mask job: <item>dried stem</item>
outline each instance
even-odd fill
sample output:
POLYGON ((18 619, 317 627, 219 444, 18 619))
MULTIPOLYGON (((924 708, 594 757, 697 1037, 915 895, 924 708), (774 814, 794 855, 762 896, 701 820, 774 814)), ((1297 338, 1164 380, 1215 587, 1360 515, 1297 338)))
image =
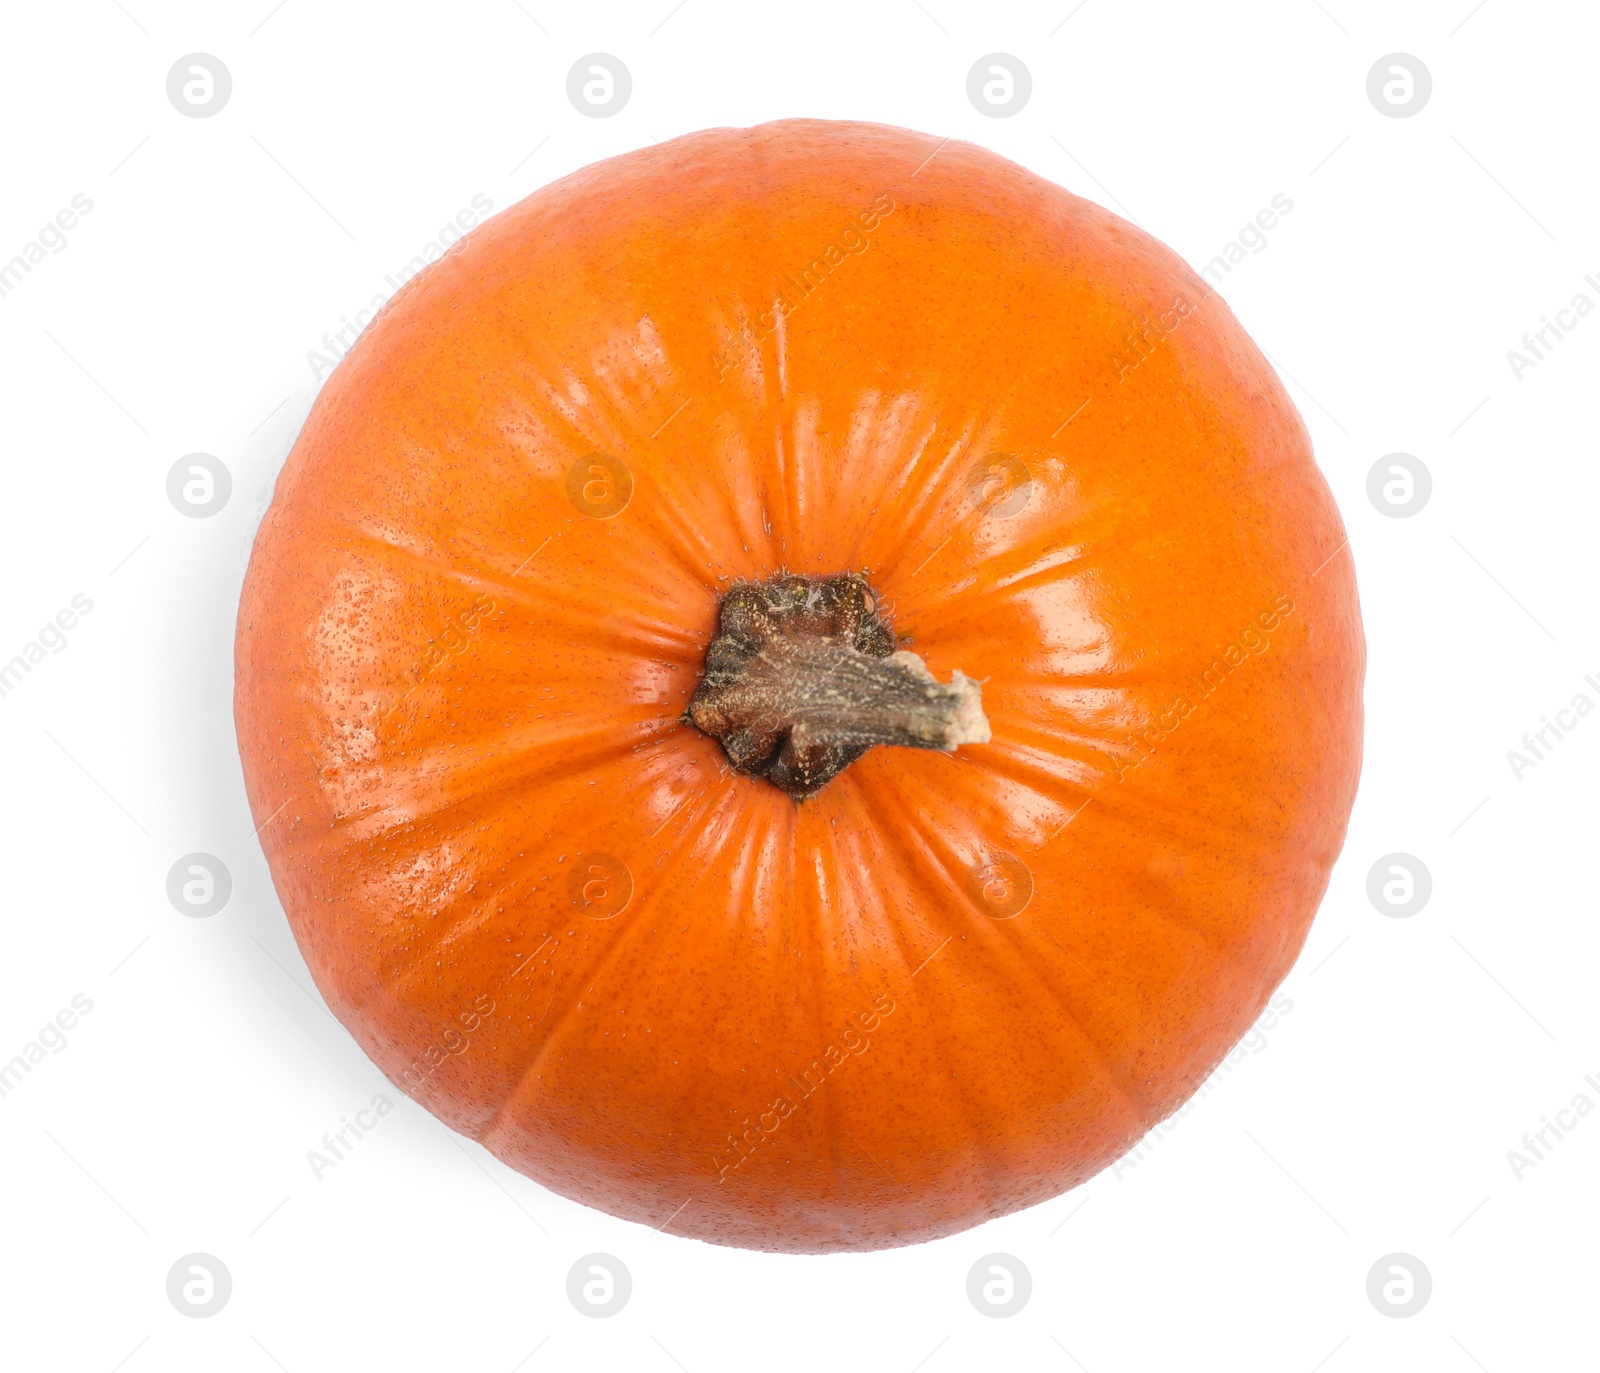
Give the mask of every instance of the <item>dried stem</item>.
POLYGON ((797 800, 811 796, 875 744, 952 751, 961 744, 988 742, 990 735, 978 684, 957 670, 949 684, 938 683, 917 654, 896 650, 892 629, 878 617, 876 601, 863 578, 847 574, 821 579, 791 576, 734 588, 722 601, 719 631, 708 649, 705 675, 690 704, 688 717, 698 728, 720 741, 736 771, 761 776, 797 800))

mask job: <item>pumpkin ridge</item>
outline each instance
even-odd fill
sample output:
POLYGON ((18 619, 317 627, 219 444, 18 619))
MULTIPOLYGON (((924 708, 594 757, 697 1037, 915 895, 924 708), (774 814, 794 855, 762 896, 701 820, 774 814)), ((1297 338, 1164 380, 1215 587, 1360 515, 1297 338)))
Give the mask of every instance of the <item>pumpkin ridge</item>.
MULTIPOLYGON (((585 390, 588 425, 549 398, 562 393, 549 374, 562 369, 554 362, 534 364, 531 375, 517 375, 515 387, 480 363, 464 337, 464 326, 450 340, 497 390, 535 426, 535 434, 550 450, 612 448, 627 456, 654 448, 655 436, 645 431, 646 420, 627 403, 627 398, 616 394, 608 376, 593 375, 579 379, 585 390)), ((691 523, 685 517, 676 528, 657 522, 653 528, 649 512, 661 509, 671 468, 658 466, 652 470, 657 483, 651 492, 636 487, 628 508, 635 516, 630 527, 682 574, 687 582, 710 594, 715 594, 717 580, 700 566, 699 559, 708 549, 694 549, 685 532, 691 523)), ((503 424, 494 426, 494 436, 527 463, 532 481, 545 477, 539 453, 510 435, 503 424)), ((631 472, 643 465, 622 459, 631 472)))
MULTIPOLYGON (((892 424, 881 415, 861 443, 872 450, 895 454, 893 461, 882 459, 885 500, 864 520, 857 560, 849 565, 896 569, 909 561, 908 549, 923 540, 932 541, 933 532, 944 527, 936 513, 952 501, 951 475, 970 451, 971 437, 964 434, 952 434, 942 455, 929 457, 933 441, 943 433, 942 428, 908 399, 899 402, 897 409, 917 415, 927 427, 913 446, 903 434, 903 427, 894 427, 886 438, 881 432, 892 424), (874 546, 878 539, 890 540, 885 548, 874 546), (908 463, 903 449, 914 448, 908 463)), ((892 400, 876 389, 870 393, 878 412, 892 400)), ((853 412, 846 432, 854 435, 865 400, 853 412)))
POLYGON ((713 543, 708 538, 698 542, 690 534, 694 521, 688 508, 703 502, 704 468, 688 462, 679 464, 657 464, 653 469, 654 481, 648 489, 638 484, 628 508, 638 530, 697 593, 710 597, 716 597, 728 570, 716 568, 713 543), (683 500, 671 500, 671 476, 679 470, 694 482, 681 493, 683 500))
POLYGON ((1022 781, 1038 794, 1061 805, 1060 799, 1021 777, 1026 771, 1075 788, 1085 800, 1115 778, 1114 769, 1106 760, 1115 760, 1118 755, 1110 751, 1117 741, 1105 731, 1094 730, 1089 720, 1083 720, 1079 728, 1053 728, 1015 708, 1004 715, 996 711, 1001 721, 984 755, 972 754, 967 761, 997 773, 999 759, 1006 758, 1016 770, 1010 780, 1022 781), (1047 757, 1057 765, 1054 772, 1046 764, 1047 757))
MULTIPOLYGON (((988 602, 992 599, 1004 600, 1068 577, 1087 579, 1092 575, 1091 556, 1084 541, 1069 541, 1070 547, 1063 547, 1059 534, 1041 530, 1037 538, 1052 540, 1023 566, 1011 572, 992 571, 988 584, 973 595, 969 612, 973 619, 982 618, 990 608, 988 602)), ((992 566, 1003 561, 1000 555, 993 555, 988 560, 992 566)), ((1024 546, 1015 546, 1007 552, 1024 553, 1024 546)))
POLYGON ((885 577, 885 587, 894 586, 899 623, 912 638, 914 646, 931 651, 934 645, 969 639, 980 645, 992 645, 997 627, 1009 620, 1037 617, 1035 605, 1028 597, 1064 585, 1078 594, 1073 598, 1086 626, 1100 631, 1093 641, 1073 635, 1060 642, 1033 644, 1025 655, 1007 659, 1005 676, 1033 674, 1041 683, 1076 685, 1095 671, 1110 671, 1118 684, 1126 680, 1128 666, 1108 667, 1116 641, 1114 626, 1107 625, 1095 608, 1085 568, 1047 569, 1023 585, 1001 586, 977 585, 976 575, 935 590, 885 577), (1066 668, 1060 665, 1063 658, 1092 660, 1066 668))
POLYGON ((1051 835, 1059 834, 1097 793, 1093 788, 1079 784, 1070 775, 1047 772, 1042 765, 1018 757, 1014 751, 1017 746, 999 734, 981 754, 973 754, 966 760, 969 766, 977 768, 990 779, 1024 787, 1034 796, 1056 808, 1063 818, 1051 835), (1056 782, 1070 789, 1072 793, 1070 799, 1064 799, 1044 787, 1036 778, 1056 782))
MULTIPOLYGON (((1140 906, 1140 914, 1178 930, 1199 941, 1221 959, 1231 963, 1237 961, 1241 940, 1229 937, 1226 930, 1190 923, 1173 911, 1158 906, 1140 906)), ((1099 823, 1116 825, 1125 834, 1130 828, 1123 817, 1110 804, 1099 806, 1099 823)), ((1185 835, 1176 846, 1194 850, 1203 850, 1202 842, 1185 835)), ((1162 831, 1169 835, 1173 831, 1162 831)))
MULTIPOLYGON (((977 1126, 974 1106, 969 1094, 941 1079, 940 1090, 946 1101, 954 1100, 967 1135, 969 1160, 984 1176, 988 1216, 997 1214, 996 1200, 1003 1189, 997 1186, 982 1145, 983 1136, 977 1126)), ((914 977, 923 970, 928 958, 912 954, 899 915, 880 901, 871 912, 856 907, 857 915, 888 933, 899 952, 905 986, 910 987, 914 977)), ((868 803, 875 792, 871 771, 847 778, 853 785, 853 802, 859 808, 862 825, 876 828, 881 822, 882 810, 868 803)), ((943 1045, 954 1046, 955 1038, 938 1015, 925 1017, 930 1033, 943 1045)), ((937 1233, 948 1233, 946 1216, 936 1218, 929 1214, 937 1233)), ((830 1031, 819 1026, 817 1043, 825 1042, 830 1031)), ((914 1004, 919 994, 913 990, 904 993, 909 1004, 914 1004)), ((939 1054, 940 1061, 953 1061, 953 1055, 947 1052, 939 1054)), ((880 759, 880 771, 889 765, 880 759)))
POLYGON ((560 1037, 565 1034, 579 1008, 597 1011, 603 1005, 593 990, 611 970, 626 948, 628 939, 645 926, 643 914, 671 892, 667 879, 688 856, 693 846, 687 833, 663 855, 665 862, 648 870, 664 879, 643 891, 636 888, 636 899, 624 914, 631 917, 614 935, 596 964, 584 970, 582 979, 590 987, 585 995, 573 998, 562 1010, 521 1068, 486 1124, 473 1137, 501 1158, 490 1139, 501 1127, 510 1108, 514 1105, 532 1076, 548 1057, 560 1037))
MULTIPOLYGON (((718 566, 713 540, 707 539, 697 545, 689 534, 694 518, 688 507, 704 500, 703 488, 693 487, 686 493, 688 499, 677 505, 668 502, 667 483, 659 482, 650 492, 636 491, 634 499, 641 507, 636 513, 642 530, 660 547, 671 546, 672 563, 701 597, 714 599, 735 570, 718 566), (656 526, 659 532, 650 534, 650 526, 656 526)), ((687 475, 691 464, 683 463, 683 469, 687 475)))
POLYGON ((592 996, 592 989, 611 968, 626 948, 630 937, 645 925, 635 912, 635 918, 617 929, 601 954, 598 965, 586 971, 590 994, 571 998, 544 1032, 543 1036, 526 1056, 485 1122, 472 1133, 471 1137, 511 1166, 515 1166, 496 1145, 495 1138, 505 1122, 507 1113, 516 1105, 529 1084, 581 1009, 593 1013, 596 1008, 592 996))
MULTIPOLYGON (((372 764, 368 770, 395 783, 392 789, 403 794, 383 805, 335 805, 325 790, 319 797, 330 806, 329 837, 344 845, 364 845, 392 838, 408 830, 438 824, 442 830, 448 817, 473 804, 490 809, 498 803, 460 780, 460 764, 465 760, 479 770, 479 776, 497 786, 515 785, 544 765, 536 759, 528 762, 527 755, 542 751, 571 749, 586 733, 602 739, 601 746, 572 760, 578 775, 609 763, 625 762, 652 745, 684 737, 676 719, 662 715, 657 707, 639 706, 638 735, 620 734, 617 719, 587 730, 518 745, 505 740, 491 741, 485 730, 485 748, 469 752, 443 741, 412 745, 417 762, 404 770, 386 759, 382 768, 372 764), (432 794, 435 778, 457 779, 452 794, 432 794), (496 775, 489 763, 502 757, 512 761, 496 775)), ((457 833, 471 821, 451 826, 450 832, 457 833)))
MULTIPOLYGON (((463 566, 464 558, 459 549, 440 549, 430 552, 396 543, 374 530, 356 523, 327 526, 330 536, 361 540, 427 567, 443 579, 470 589, 493 590, 536 609, 544 620, 565 620, 563 642, 571 642, 565 635, 593 626, 594 615, 572 608, 569 599, 534 579, 543 568, 529 556, 520 560, 532 567, 532 572, 519 577, 478 561, 475 569, 463 566)), ((641 643, 637 656, 657 658, 670 644, 680 649, 684 666, 695 666, 704 644, 691 628, 673 619, 664 618, 649 625, 650 643, 641 643)), ((372 560, 386 567, 395 559, 381 555, 372 560)), ((536 551, 551 539, 529 539, 536 551)))
MULTIPOLYGON (((436 911, 440 917, 466 901, 482 910, 468 909, 444 928, 430 929, 401 955, 413 964, 409 976, 425 980, 432 970, 429 961, 492 922, 496 915, 509 914, 513 904, 526 905, 552 889, 539 880, 519 895, 514 895, 526 870, 549 864, 559 841, 546 836, 492 868, 480 866, 474 870, 472 883, 447 906, 436 911), (491 891, 474 895, 470 888, 493 884, 491 891)), ((407 978, 373 967, 370 990, 358 999, 344 993, 344 1000, 356 1011, 370 1008, 380 995, 395 997, 412 984, 407 978)), ((430 844, 434 851, 476 827, 466 822, 441 832, 430 844)), ((365 848, 371 839, 345 843, 346 848, 365 848)), ((547 917, 559 915, 559 905, 555 911, 545 913, 547 917)), ((350 867, 348 858, 340 866, 350 867)), ((556 917, 551 924, 562 923, 556 917)))
MULTIPOLYGON (((1002 950, 1017 962, 1025 974, 1024 981, 1041 979, 1035 960, 1031 960, 1023 956, 1017 944, 1002 937, 997 940, 986 937, 978 947, 990 951, 997 949, 1002 950)), ((946 845, 952 862, 941 862, 935 857, 930 867, 940 872, 951 882, 951 894, 956 895, 961 904, 958 908, 970 909, 963 899, 965 895, 964 883, 956 876, 959 864, 954 845, 946 841, 946 845)), ((1105 1060, 1100 1046, 1076 1013, 1062 1005, 1062 1010, 1073 1029, 1084 1035, 1090 1041, 1091 1049, 1104 1061, 1107 1073, 1115 1076, 1109 1060, 1105 1060)), ((1178 927, 1186 934, 1193 936, 1214 953, 1226 952, 1226 946, 1220 946, 1202 932, 1180 923, 1178 927)), ((944 837, 943 832, 925 825, 920 828, 927 846, 931 850, 936 847, 936 840, 944 837)), ((896 781, 893 786, 902 799, 902 804, 915 814, 918 808, 896 781)), ((989 933, 988 917, 973 919, 969 927, 973 931, 989 933)), ((1148 1114, 1145 1104, 1127 1090, 1124 1094, 1141 1116, 1148 1114)), ((1076 958, 1045 929, 1041 922, 1041 930, 1047 938, 1076 962, 1076 958)), ((1042 982, 1047 1000, 1059 1003, 1059 996, 1050 985, 1042 982)), ((908 821, 902 826, 908 833, 917 832, 918 826, 908 821)), ((1079 962, 1078 966, 1092 979, 1093 975, 1079 962)), ((893 783, 884 771, 886 763, 880 766, 880 773, 893 783)), ((1158 918, 1167 915, 1165 911, 1153 911, 1158 918)), ((1102 987, 1102 992, 1110 998, 1111 993, 1102 987)), ((976 917, 978 912, 971 912, 976 917)), ((1123 1015, 1130 1014, 1124 1010, 1123 1015)))
MULTIPOLYGON (((1042 1000, 1059 1013, 1070 1038, 1082 1040, 1098 1067, 1098 1074, 1105 1079, 1142 1124, 1148 1115, 1148 1108, 1116 1071, 1099 1042, 1075 1012, 1058 995, 1016 945, 994 937, 997 931, 984 927, 988 919, 972 909, 966 901, 964 883, 957 878, 951 864, 942 863, 931 851, 930 831, 922 829, 923 847, 929 851, 926 862, 905 861, 902 868, 911 882, 919 882, 934 900, 927 903, 937 909, 942 903, 935 898, 953 894, 958 904, 956 908, 968 911, 971 917, 965 931, 959 929, 950 931, 961 943, 967 944, 967 932, 985 936, 973 951, 981 950, 987 963, 1006 966, 1013 986, 1031 985, 1042 990, 1042 1000), (928 889, 928 876, 936 872, 950 883, 948 892, 928 889), (996 949, 1004 955, 996 958, 996 949)), ((881 828, 887 842, 909 860, 913 857, 904 846, 905 840, 920 831, 916 825, 904 823, 898 826, 885 824, 881 828)), ((897 785, 893 784, 901 799, 898 804, 915 814, 916 807, 897 785)), ((879 774, 885 775, 886 763, 880 763, 879 774)), ((907 811, 902 809, 902 822, 907 811)))

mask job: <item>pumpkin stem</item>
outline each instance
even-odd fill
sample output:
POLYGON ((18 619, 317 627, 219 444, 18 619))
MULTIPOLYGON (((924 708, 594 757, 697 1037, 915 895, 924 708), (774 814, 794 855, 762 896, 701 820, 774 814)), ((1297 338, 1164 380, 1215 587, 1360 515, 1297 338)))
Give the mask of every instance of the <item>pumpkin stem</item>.
POLYGON ((739 585, 728 592, 721 603, 719 631, 708 648, 703 678, 690 703, 687 720, 721 743, 735 771, 762 777, 797 800, 811 796, 874 745, 906 746, 952 751, 961 744, 989 742, 991 731, 982 710, 979 684, 957 670, 949 684, 938 683, 917 653, 896 650, 892 629, 878 617, 876 600, 863 577, 844 574, 824 579, 785 574, 766 583, 739 585))

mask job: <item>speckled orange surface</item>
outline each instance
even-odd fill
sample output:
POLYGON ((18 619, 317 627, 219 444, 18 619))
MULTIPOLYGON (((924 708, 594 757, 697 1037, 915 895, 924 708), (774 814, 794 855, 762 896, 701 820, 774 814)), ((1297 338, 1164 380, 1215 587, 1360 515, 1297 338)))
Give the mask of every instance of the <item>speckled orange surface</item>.
POLYGON ((496 216, 403 290, 327 382, 281 477, 255 546, 238 619, 236 717, 250 800, 293 933, 328 1004, 385 1074, 443 1120, 553 1190, 637 1222, 724 1244, 789 1251, 868 1249, 926 1240, 1051 1197, 1099 1171, 1184 1101, 1248 1027, 1298 954, 1342 841, 1359 769, 1364 652, 1350 551, 1299 415, 1228 307, 1168 249, 1109 213, 980 148, 886 126, 789 121, 696 134, 584 169, 496 216), (942 681, 957 668, 980 680, 994 740, 949 754, 876 748, 805 804, 727 770, 720 746, 682 721, 726 586, 783 570, 865 573, 893 624, 942 681))

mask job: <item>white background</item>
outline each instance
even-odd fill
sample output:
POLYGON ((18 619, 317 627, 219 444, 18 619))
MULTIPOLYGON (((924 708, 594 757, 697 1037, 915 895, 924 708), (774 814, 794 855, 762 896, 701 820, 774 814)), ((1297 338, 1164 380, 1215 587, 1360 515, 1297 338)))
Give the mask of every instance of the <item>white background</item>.
POLYGON ((1600 273, 1594 137, 1600 24, 1590 5, 1283 0, 1254 3, 796 3, 347 5, 96 2, 6 7, 2 260, 81 192, 94 208, 0 303, 5 470, 0 661, 81 592, 94 608, 0 703, 6 893, 0 985, 0 1061, 82 993, 94 1008, 0 1103, 0 1364, 66 1370, 579 1369, 716 1370, 1487 1370, 1594 1367, 1600 1111, 1517 1176, 1506 1155, 1600 1074, 1593 843, 1600 716, 1589 717, 1519 781, 1505 755, 1596 675, 1596 314, 1518 380, 1505 355, 1600 273), (243 795, 231 714, 233 616, 252 533, 317 385, 306 357, 479 192, 502 208, 579 166, 691 130, 798 115, 870 119, 979 142, 1129 217, 1201 266, 1280 191, 1295 207, 1221 287, 1300 405, 1350 532, 1370 647, 1366 765, 1346 847, 1275 1026, 1140 1161, 1044 1205, 933 1245, 812 1259, 723 1250, 621 1222, 555 1197, 452 1134, 386 1084, 317 1000, 273 892, 243 795), (167 469, 194 450, 217 454, 233 474, 230 503, 211 519, 184 518, 166 498, 167 469), (966 98, 968 68, 991 52, 1015 54, 1032 72, 1032 100, 1013 118, 985 118, 966 98), (193 850, 218 855, 235 884, 220 915, 186 919, 164 893, 168 867, 193 850), (1366 97, 1368 68, 1392 52, 1415 54, 1432 71, 1432 99, 1415 117, 1385 118, 1366 97), (567 1301, 566 1271, 592 1250, 617 1255, 634 1276, 627 1309, 597 1321, 567 1301), (565 95, 570 65, 597 50, 628 64, 634 93, 614 118, 584 118, 565 95), (998 1250, 1031 1270, 1032 1301, 1006 1321, 980 1315, 964 1295, 968 1268, 998 1250), (193 51, 222 58, 234 93, 215 117, 184 118, 165 95, 168 68, 193 51), (207 1320, 179 1314, 164 1288, 173 1261, 201 1250, 232 1272, 232 1300, 207 1320), (1393 520, 1367 499, 1368 469, 1395 450, 1427 464, 1434 494, 1420 515, 1393 520), (1398 850, 1432 871, 1432 900, 1408 919, 1386 918, 1366 898, 1368 868, 1398 850), (1420 1258, 1434 1281, 1425 1309, 1394 1319, 1368 1301, 1367 1271, 1394 1250, 1420 1258), (314 1178, 306 1152, 380 1091, 397 1105, 337 1168, 314 1178))

